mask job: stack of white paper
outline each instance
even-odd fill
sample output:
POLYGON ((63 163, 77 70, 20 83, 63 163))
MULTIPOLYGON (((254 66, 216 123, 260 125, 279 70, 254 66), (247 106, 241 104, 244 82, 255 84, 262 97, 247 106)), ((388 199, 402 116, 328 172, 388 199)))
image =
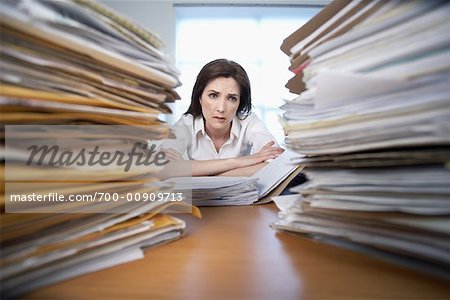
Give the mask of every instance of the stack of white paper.
POLYGON ((291 58, 291 70, 297 74, 288 84, 289 89, 301 94, 283 106, 285 113, 282 122, 287 135, 286 142, 289 147, 305 156, 300 163, 304 165, 308 182, 292 189, 302 195, 284 210, 273 227, 311 234, 327 239, 345 241, 388 252, 445 270, 450 267, 448 256, 450 249, 448 228, 450 221, 450 171, 447 166, 450 159, 450 28, 450 4, 444 1, 353 1, 349 3, 334 1, 309 23, 284 41, 282 48, 291 58))
POLYGON ((271 161, 257 172, 249 177, 208 176, 198 177, 176 177, 168 179, 164 182, 170 183, 174 183, 174 191, 182 193, 188 200, 192 199, 192 204, 199 206, 216 206, 239 205, 262 204, 272 200, 267 195, 284 181, 298 168, 298 164, 293 162, 294 159, 298 159, 299 155, 292 151, 286 150, 275 159, 271 161))
POLYGON ((175 192, 180 192, 191 200, 193 205, 202 206, 214 206, 237 205, 247 205, 252 204, 258 200, 257 179, 249 177, 237 177, 215 176, 207 177, 175 177, 165 181, 175 183, 173 188, 175 192))

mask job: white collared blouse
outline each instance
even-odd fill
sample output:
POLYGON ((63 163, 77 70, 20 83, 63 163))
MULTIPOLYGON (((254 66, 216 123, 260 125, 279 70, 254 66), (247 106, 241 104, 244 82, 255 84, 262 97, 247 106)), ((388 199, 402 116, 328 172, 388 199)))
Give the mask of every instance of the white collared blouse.
POLYGON ((173 125, 172 129, 176 136, 176 139, 168 140, 164 143, 164 148, 172 148, 182 154, 185 159, 196 160, 206 160, 228 158, 249 155, 256 153, 266 144, 273 140, 278 147, 276 140, 263 123, 258 118, 255 113, 252 113, 242 120, 235 116, 233 120, 229 138, 221 147, 217 152, 212 140, 207 134, 205 130, 203 118, 200 116, 196 118, 189 114, 183 116, 173 125))

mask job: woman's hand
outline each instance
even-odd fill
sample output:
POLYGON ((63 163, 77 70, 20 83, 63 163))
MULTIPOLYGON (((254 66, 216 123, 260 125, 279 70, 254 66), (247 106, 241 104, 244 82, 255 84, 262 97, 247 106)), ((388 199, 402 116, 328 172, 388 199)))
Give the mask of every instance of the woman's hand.
POLYGON ((271 157, 267 159, 274 158, 275 158, 279 155, 284 152, 284 149, 279 147, 274 147, 272 146, 276 143, 273 141, 271 141, 262 147, 260 151, 254 154, 254 155, 271 156, 271 157))
POLYGON ((282 153, 284 152, 284 149, 279 147, 274 147, 272 146, 276 143, 274 141, 270 141, 272 142, 269 142, 261 148, 261 150, 254 154, 249 156, 240 157, 236 158, 238 162, 239 166, 239 168, 244 167, 246 167, 261 163, 266 161, 270 159, 273 159, 277 157, 282 153))

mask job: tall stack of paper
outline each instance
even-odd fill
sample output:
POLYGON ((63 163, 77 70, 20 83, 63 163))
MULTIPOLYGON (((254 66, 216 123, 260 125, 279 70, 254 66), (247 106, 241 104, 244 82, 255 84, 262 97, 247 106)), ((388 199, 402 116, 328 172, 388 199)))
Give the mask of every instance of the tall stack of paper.
POLYGON ((154 36, 119 17, 97 4, 86 1, 2 1, 0 9, 2 32, 1 99, 2 109, 9 113, 2 118, 3 124, 26 124, 31 123, 44 124, 73 124, 73 122, 88 122, 97 124, 150 125, 160 124, 156 117, 159 112, 171 112, 164 102, 176 100, 178 96, 173 89, 179 85, 176 72, 154 42, 154 36))
POLYGON ((0 24, 1 28, 0 99, 2 134, 0 153, 2 184, 0 201, 1 215, 1 264, 0 283, 2 297, 15 297, 38 287, 142 257, 144 248, 173 240, 182 237, 185 225, 183 221, 169 215, 160 213, 175 205, 192 212, 192 207, 183 203, 183 195, 173 193, 171 185, 161 182, 155 174, 163 168, 165 161, 150 141, 168 137, 169 129, 157 116, 161 113, 171 113, 166 103, 179 98, 174 89, 179 85, 178 73, 161 50, 162 43, 155 35, 94 2, 82 0, 44 1, 8 1, 0 1, 0 24))
POLYGON ((305 156, 299 163, 304 164, 308 182, 293 189, 301 195, 290 208, 284 209, 274 227, 311 234, 325 239, 356 244, 374 252, 395 254, 403 260, 414 261, 449 276, 450 230, 450 52, 450 3, 442 1, 335 1, 283 42, 282 48, 291 58, 291 68, 296 74, 286 87, 300 95, 283 106, 285 113, 282 121, 287 135, 286 142, 289 147, 305 156))

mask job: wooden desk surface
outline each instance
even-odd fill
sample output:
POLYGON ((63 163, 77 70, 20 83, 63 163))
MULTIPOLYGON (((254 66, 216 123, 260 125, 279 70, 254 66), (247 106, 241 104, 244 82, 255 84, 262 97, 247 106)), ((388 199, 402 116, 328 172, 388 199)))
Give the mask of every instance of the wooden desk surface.
POLYGON ((177 241, 147 251, 144 259, 121 265, 77 278, 36 291, 25 296, 26 299, 185 299, 450 299, 450 283, 360 254, 321 243, 288 233, 279 233, 268 227, 276 218, 276 207, 272 204, 260 206, 202 208, 203 219, 199 220, 181 214, 188 224, 187 236, 177 241))

